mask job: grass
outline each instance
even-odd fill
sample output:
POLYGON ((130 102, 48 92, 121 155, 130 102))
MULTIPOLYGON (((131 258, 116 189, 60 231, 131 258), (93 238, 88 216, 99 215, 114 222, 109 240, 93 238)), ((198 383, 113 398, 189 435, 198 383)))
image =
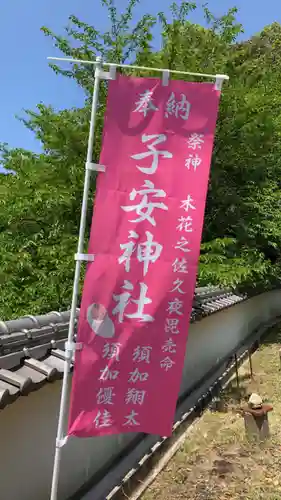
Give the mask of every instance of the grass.
POLYGON ((281 346, 281 326, 272 330, 264 343, 252 357, 254 376, 251 380, 248 361, 239 369, 240 389, 237 391, 236 380, 232 381, 222 396, 227 403, 227 411, 223 413, 206 411, 202 418, 192 429, 188 435, 182 447, 143 495, 141 500, 239 500, 281 500, 281 376, 279 356, 279 350, 281 346), (259 444, 250 443, 245 436, 244 420, 239 411, 240 407, 245 403, 252 392, 260 394, 264 401, 273 405, 273 412, 269 413, 270 439, 263 443, 259 444))

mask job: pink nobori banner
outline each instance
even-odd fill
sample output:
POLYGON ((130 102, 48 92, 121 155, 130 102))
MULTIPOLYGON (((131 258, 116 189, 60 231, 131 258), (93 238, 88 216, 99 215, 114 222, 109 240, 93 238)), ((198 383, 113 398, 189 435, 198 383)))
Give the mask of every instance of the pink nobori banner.
POLYGON ((180 386, 194 292, 211 158, 220 94, 212 83, 191 83, 174 80, 164 87, 159 79, 120 76, 110 83, 100 162, 107 170, 99 175, 88 252, 95 255, 95 261, 88 264, 85 280, 78 329, 78 341, 83 344, 82 350, 76 352, 68 430, 68 435, 81 437, 98 436, 130 432, 139 432, 170 436, 180 386))

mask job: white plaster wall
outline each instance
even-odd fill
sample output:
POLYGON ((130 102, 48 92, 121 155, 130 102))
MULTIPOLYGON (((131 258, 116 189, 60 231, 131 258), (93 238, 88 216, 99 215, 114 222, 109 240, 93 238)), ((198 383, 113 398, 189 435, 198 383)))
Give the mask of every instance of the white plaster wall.
MULTIPOLYGON (((61 382, 52 384, 48 384, 37 392, 32 393, 27 397, 21 397, 17 401, 0 412, 0 481, 0 500, 49 500, 50 489, 61 382)), ((182 382, 181 391, 185 391, 198 380, 224 356, 261 323, 281 314, 281 291, 274 291, 259 296, 191 325, 182 382)), ((112 457, 117 456, 121 449, 133 439, 135 434, 93 439, 71 439, 63 449, 61 468, 59 500, 65 500, 71 495, 112 457)))
POLYGON ((262 294, 247 301, 220 312, 191 325, 187 344, 184 368, 180 394, 183 393, 217 364, 249 334, 262 323, 281 314, 281 291, 278 290, 262 294))

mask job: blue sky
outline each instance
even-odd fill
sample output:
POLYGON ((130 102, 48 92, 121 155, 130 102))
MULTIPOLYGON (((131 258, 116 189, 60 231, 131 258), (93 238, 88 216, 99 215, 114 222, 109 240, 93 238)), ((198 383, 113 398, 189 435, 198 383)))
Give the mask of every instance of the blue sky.
MULTIPOLYGON (((23 108, 34 109, 37 103, 42 102, 53 105, 57 109, 79 106, 83 103, 83 93, 74 83, 65 78, 56 76, 48 66, 46 58, 50 55, 59 55, 52 46, 52 42, 40 32, 40 26, 46 25, 57 33, 63 33, 63 29, 70 14, 74 14, 82 20, 94 25, 99 29, 105 29, 108 25, 107 12, 101 6, 99 0, 2 0, 0 8, 1 83, 0 104, 1 115, 0 124, 0 142, 8 142, 11 146, 24 148, 38 151, 39 145, 32 134, 15 118, 15 114, 21 115, 23 108)), ((238 19, 243 25, 247 37, 260 30, 267 24, 277 21, 281 22, 281 0, 267 0, 265 9, 265 2, 261 0, 217 0, 209 0, 209 8, 217 14, 222 14, 230 7, 236 5, 239 9, 238 19)), ((140 5, 137 10, 139 14, 148 12, 155 14, 160 10, 167 12, 171 0, 141 0, 140 5)), ((122 9, 127 4, 127 0, 116 0, 116 4, 122 9)), ((191 18, 196 22, 202 21, 198 12, 191 18)))

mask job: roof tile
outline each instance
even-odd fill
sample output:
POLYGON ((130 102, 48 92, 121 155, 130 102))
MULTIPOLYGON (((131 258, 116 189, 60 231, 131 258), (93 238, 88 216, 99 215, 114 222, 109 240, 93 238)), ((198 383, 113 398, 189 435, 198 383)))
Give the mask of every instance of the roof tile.
POLYGON ((64 359, 62 359, 57 356, 53 355, 53 351, 52 350, 52 354, 46 358, 44 360, 44 364, 46 364, 51 367, 56 369, 58 374, 58 376, 62 376, 64 369, 64 359))
MULTIPOLYGON (((64 363, 66 355, 64 350, 64 344, 67 338, 70 315, 70 311, 60 312, 53 311, 45 315, 37 316, 29 315, 18 319, 5 322, 0 321, 0 409, 16 400, 18 396, 37 389, 47 383, 62 377, 64 369, 64 363)), ((223 290, 217 287, 202 287, 195 290, 192 312, 190 321, 195 321, 242 301, 247 298, 229 290, 223 290)), ((76 327, 79 315, 79 309, 77 309, 76 327)))
POLYGON ((5 382, 18 388, 22 394, 29 392, 30 387, 32 384, 32 382, 30 378, 20 374, 18 371, 14 372, 10 370, 2 369, 0 369, 0 380, 5 382))
POLYGON ((56 368, 53 368, 48 365, 43 361, 39 361, 33 358, 28 358, 24 360, 25 367, 26 366, 32 369, 41 374, 49 381, 55 380, 57 377, 57 372, 56 368))
POLYGON ((0 381, 0 409, 2 409, 10 403, 8 402, 13 402, 17 397, 20 393, 19 389, 14 388, 0 381))
POLYGON ((31 368, 29 366, 23 365, 16 371, 22 376, 28 378, 30 378, 34 386, 32 389, 39 389, 46 381, 47 377, 43 374, 38 371, 31 368))

